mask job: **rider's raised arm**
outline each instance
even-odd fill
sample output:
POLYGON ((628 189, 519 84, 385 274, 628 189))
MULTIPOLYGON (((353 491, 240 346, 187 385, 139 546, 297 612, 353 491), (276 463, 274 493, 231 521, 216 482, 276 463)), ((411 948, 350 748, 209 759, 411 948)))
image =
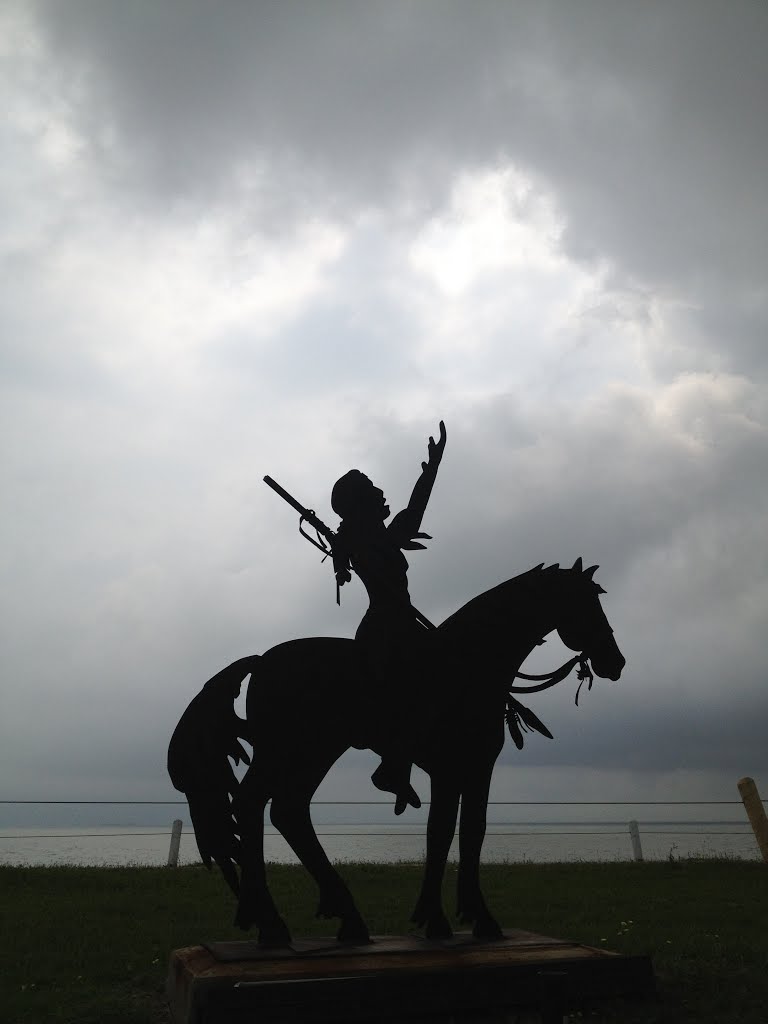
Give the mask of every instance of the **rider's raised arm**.
MULTIPOLYGON (((446 430, 442 419, 439 424, 439 438, 437 443, 431 435, 428 442, 428 458, 422 465, 422 471, 413 489, 407 508, 396 515, 388 528, 404 541, 410 541, 418 534, 446 443, 446 430)), ((421 548, 420 544, 409 545, 414 547, 421 548)))

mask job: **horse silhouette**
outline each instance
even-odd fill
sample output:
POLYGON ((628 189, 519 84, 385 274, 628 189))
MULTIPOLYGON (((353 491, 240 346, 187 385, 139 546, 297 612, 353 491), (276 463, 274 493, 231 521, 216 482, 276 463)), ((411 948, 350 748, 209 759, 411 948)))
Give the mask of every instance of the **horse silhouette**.
MULTIPOLYGON (((501 928, 487 907, 480 887, 479 866, 493 766, 503 746, 505 717, 510 715, 510 688, 519 668, 536 645, 552 630, 603 678, 618 679, 625 663, 599 601, 603 590, 592 579, 596 566, 584 570, 579 558, 571 569, 540 565, 472 599, 427 636, 432 647, 406 706, 388 707, 387 692, 359 642, 353 640, 322 637, 293 640, 234 664, 251 672, 247 698, 247 725, 229 726, 253 743, 252 763, 234 794, 231 817, 216 815, 218 826, 226 819, 232 835, 239 834, 240 845, 222 838, 215 844, 206 836, 207 849, 221 849, 241 866, 240 886, 229 884, 239 898, 235 922, 244 929, 258 927, 261 944, 276 947, 290 943, 290 932, 273 901, 267 882, 263 846, 264 810, 271 800, 270 819, 319 886, 318 916, 340 918, 339 942, 369 943, 369 931, 345 882, 325 855, 310 818, 310 799, 332 766, 350 746, 379 751, 394 713, 410 717, 407 755, 431 777, 431 803, 428 820, 426 864, 421 889, 411 919, 431 939, 448 939, 453 933, 441 903, 442 880, 460 806, 457 911, 460 921, 473 924, 473 935, 484 940, 502 938, 501 928)), ((191 758, 199 747, 199 729, 189 729, 188 743, 181 722, 175 734, 177 757, 191 758)), ((213 766, 200 765, 195 778, 220 779, 213 787, 229 786, 230 776, 213 766)), ((186 791, 192 813, 201 792, 220 809, 207 784, 186 791)))

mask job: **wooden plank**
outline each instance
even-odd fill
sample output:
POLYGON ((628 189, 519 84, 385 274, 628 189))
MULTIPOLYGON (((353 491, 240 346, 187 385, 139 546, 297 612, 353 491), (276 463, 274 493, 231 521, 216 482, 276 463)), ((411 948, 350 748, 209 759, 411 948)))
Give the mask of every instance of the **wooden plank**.
MULTIPOLYGON (((531 946, 549 949, 561 946, 586 950, 591 948, 521 930, 508 929, 502 941, 483 942, 476 940, 469 932, 456 934, 449 940, 430 941, 416 935, 402 936, 373 936, 371 944, 352 946, 339 943, 335 938, 314 938, 294 940, 290 947, 279 949, 270 949, 259 945, 257 941, 233 941, 202 943, 218 962, 264 961, 270 963, 281 960, 300 964, 307 958, 333 957, 334 959, 354 957, 357 962, 364 963, 367 957, 374 957, 376 961, 383 955, 404 953, 418 956, 449 957, 453 963, 456 955, 469 954, 476 955, 486 951, 490 954, 504 950, 515 953, 531 946)), ((604 951, 595 949, 590 954, 603 955, 604 951)))
POLYGON ((344 947, 332 940, 303 939, 286 950, 264 950, 253 942, 214 943, 177 950, 171 956, 167 989, 174 1024, 243 1024, 253 1022, 379 1020, 394 1016, 403 1021, 428 1014, 454 1016, 480 1011, 532 1010, 555 1017, 592 1001, 617 997, 642 998, 653 993, 653 972, 648 958, 623 956, 612 952, 522 931, 510 931, 502 942, 482 943, 462 934, 447 942, 431 942, 415 937, 379 936, 371 946, 344 947))

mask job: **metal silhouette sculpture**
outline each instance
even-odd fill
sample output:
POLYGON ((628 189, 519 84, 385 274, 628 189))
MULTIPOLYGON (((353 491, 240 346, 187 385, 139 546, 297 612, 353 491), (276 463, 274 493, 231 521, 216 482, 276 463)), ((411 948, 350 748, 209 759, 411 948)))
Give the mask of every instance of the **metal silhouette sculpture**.
POLYGON ((316 544, 333 557, 338 587, 358 573, 371 601, 354 640, 320 637, 293 640, 232 664, 211 679, 185 712, 172 738, 168 764, 173 784, 187 795, 200 853, 208 866, 215 859, 238 900, 236 923, 244 929, 259 927, 259 942, 270 947, 290 944, 290 933, 269 892, 264 859, 264 810, 271 800, 270 818, 319 886, 318 916, 340 918, 339 941, 358 944, 370 941, 369 932, 344 881, 324 853, 310 818, 310 800, 328 771, 349 747, 374 750, 383 760, 371 779, 378 788, 395 793, 395 813, 420 802, 409 781, 413 762, 431 777, 425 873, 411 920, 431 939, 446 939, 453 933, 441 903, 441 885, 460 806, 457 913, 481 940, 501 939, 501 928, 486 905, 480 886, 479 866, 492 770, 504 743, 505 721, 518 748, 527 728, 551 736, 536 716, 513 696, 553 686, 580 665, 579 678, 592 683, 589 661, 597 676, 617 680, 625 663, 599 601, 603 590, 592 579, 597 566, 584 569, 580 558, 568 569, 544 563, 477 596, 435 628, 409 602, 404 551, 422 547, 421 521, 446 441, 442 422, 438 442, 430 438, 427 457, 407 508, 384 527, 390 513, 382 492, 357 470, 345 475, 334 487, 331 504, 343 520, 336 534, 271 480, 266 480, 317 530, 316 544), (553 629, 576 655, 554 673, 527 677, 519 666, 553 629), (227 758, 244 758, 238 736, 253 744, 252 762, 239 786, 227 758), (235 715, 231 704, 245 675, 250 674, 245 722, 235 715), (515 676, 531 680, 534 686, 514 686, 515 676))

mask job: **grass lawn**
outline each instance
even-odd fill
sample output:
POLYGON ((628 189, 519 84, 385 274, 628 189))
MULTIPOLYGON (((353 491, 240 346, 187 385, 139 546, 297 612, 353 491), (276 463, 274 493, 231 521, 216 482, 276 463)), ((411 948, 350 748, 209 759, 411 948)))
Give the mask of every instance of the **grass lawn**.
MULTIPOLYGON (((587 1011, 578 1019, 629 1024, 766 1024, 768 1017, 768 866, 758 862, 707 859, 644 863, 496 864, 483 867, 486 897, 502 924, 628 953, 652 955, 660 996, 656 1003, 587 1011)), ((0 867, 0 1020, 5 1024, 160 1024, 168 1020, 162 993, 170 950, 208 940, 245 937, 232 927, 233 902, 219 875, 195 866, 179 868, 0 867)), ((418 865, 347 864, 341 866, 373 933, 405 934, 410 930, 408 922, 422 870, 418 865)), ((314 920, 316 892, 302 868, 282 865, 270 867, 274 895, 295 935, 333 934, 335 922, 314 920)), ((455 866, 449 866, 447 885, 455 878, 455 866)), ((450 890, 445 905, 454 906, 450 890)))

